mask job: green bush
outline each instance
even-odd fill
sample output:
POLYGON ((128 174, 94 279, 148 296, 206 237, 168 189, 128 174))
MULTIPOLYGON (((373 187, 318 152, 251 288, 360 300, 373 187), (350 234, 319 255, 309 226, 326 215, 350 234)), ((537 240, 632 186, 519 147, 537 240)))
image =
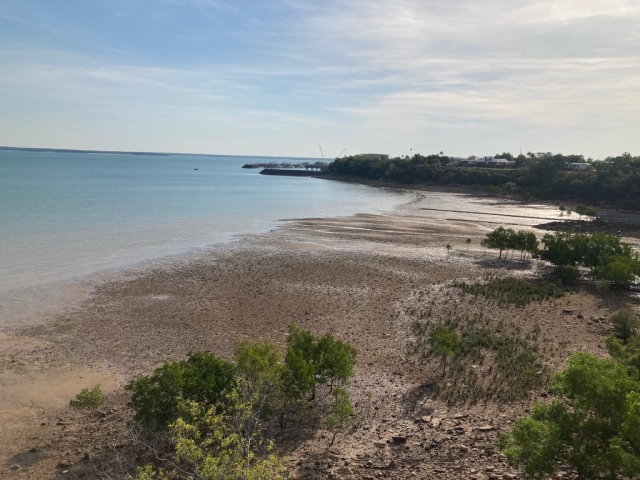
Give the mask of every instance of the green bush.
POLYGON ((85 388, 78 393, 74 399, 70 401, 70 406, 75 409, 79 410, 96 407, 104 403, 106 399, 99 385, 95 385, 92 389, 85 388))
POLYGON ((607 349, 611 357, 615 359, 622 364, 636 369, 640 371, 640 335, 633 335, 626 343, 619 339, 612 336, 606 337, 606 343, 607 349))
POLYGON ((574 266, 581 265, 591 269, 591 275, 601 281, 605 281, 616 286, 626 288, 632 285, 636 280, 636 276, 640 276, 640 260, 637 254, 633 252, 631 246, 623 242, 616 236, 599 233, 589 234, 575 234, 563 232, 557 232, 553 234, 546 234, 542 240, 544 246, 539 254, 542 259, 561 266, 568 265, 574 266))
POLYGON ((554 275, 561 280, 564 285, 568 281, 576 281, 581 278, 581 274, 580 270, 576 267, 569 265, 561 265, 556 267, 554 271, 554 275))
POLYGON ((429 335, 429 344, 434 354, 440 356, 443 369, 443 378, 446 373, 446 362, 448 357, 453 357, 457 354, 460 347, 460 339, 456 332, 450 328, 443 326, 439 326, 429 335))
POLYGON ((206 406, 210 405, 223 404, 227 395, 234 385, 234 366, 212 354, 203 352, 189 354, 188 360, 175 362, 165 362, 163 366, 156 369, 151 376, 142 376, 131 381, 125 388, 133 393, 128 405, 135 410, 135 420, 147 426, 162 429, 168 427, 170 423, 177 419, 179 415, 178 407, 180 398, 200 403, 206 406))
POLYGON ((610 359, 599 359, 582 351, 571 356, 564 371, 556 375, 551 390, 558 396, 549 404, 538 403, 529 417, 519 419, 509 431, 500 437, 498 444, 511 464, 521 468, 531 477, 540 478, 551 476, 557 469, 569 467, 575 470, 579 478, 589 479, 640 478, 640 383, 637 370, 628 368, 610 359))
MULTIPOLYGON (((477 314, 472 316, 450 318, 449 323, 441 328, 451 333, 454 327, 458 330, 459 345, 456 349, 456 340, 451 339, 449 352, 456 352, 450 359, 445 380, 434 384, 434 393, 450 403, 478 402, 483 399, 509 402, 528 397, 532 390, 542 387, 548 380, 548 368, 540 361, 537 345, 524 338, 517 326, 509 327, 503 324, 498 326, 491 325, 491 320, 481 315, 477 314)), ((433 349, 431 324, 418 321, 412 327, 414 338, 411 351, 426 359, 444 354, 433 349)), ((443 337, 450 336, 446 332, 443 337)))
POLYGON ((334 444, 337 434, 341 432, 345 432, 355 424, 355 413, 354 408, 351 402, 350 397, 347 391, 341 388, 337 388, 332 391, 333 400, 330 412, 324 420, 324 425, 326 429, 333 433, 330 446, 334 444))
POLYGON ((332 389, 335 382, 344 382, 354 375, 353 369, 357 354, 356 350, 349 344, 336 339, 329 333, 319 338, 308 331, 302 330, 293 324, 289 328, 289 335, 287 339, 288 348, 285 358, 285 364, 288 370, 285 374, 286 384, 285 389, 293 395, 300 396, 310 392, 315 396, 316 385, 329 383, 332 389))
POLYGON ((597 278, 608 282, 616 286, 626 288, 632 285, 636 281, 636 276, 640 275, 640 261, 636 258, 621 256, 606 257, 603 263, 593 269, 593 275, 597 278))
POLYGON ((609 291, 611 288, 611 286, 609 282, 605 280, 601 280, 597 282, 596 287, 597 291, 604 297, 605 293, 609 291))
POLYGON ((288 472, 283 458, 276 454, 274 442, 265 437, 266 426, 258 417, 254 409, 257 404, 242 400, 236 391, 232 391, 227 397, 224 409, 206 408, 196 402, 181 400, 179 406, 181 416, 170 426, 174 447, 171 464, 176 466, 176 474, 168 476, 161 470, 157 470, 150 465, 138 469, 133 480, 167 480, 171 478, 195 478, 203 480, 283 480, 288 477, 288 472))
POLYGON ((635 313, 627 309, 620 309, 612 315, 609 320, 613 325, 617 337, 623 341, 623 343, 627 343, 637 332, 640 327, 640 320, 635 313))
POLYGON ((454 286, 460 289, 466 294, 475 296, 482 295, 497 302, 499 306, 512 305, 523 306, 533 301, 543 301, 561 297, 565 294, 559 287, 544 280, 531 280, 512 277, 501 277, 487 276, 485 283, 474 283, 468 284, 464 282, 455 282, 454 286))
POLYGON ((540 258, 556 265, 581 265, 592 269, 609 262, 612 257, 624 257, 633 258, 633 253, 631 246, 621 241, 617 236, 600 233, 587 234, 581 233, 556 232, 544 235, 542 241, 543 247, 540 251, 540 258))

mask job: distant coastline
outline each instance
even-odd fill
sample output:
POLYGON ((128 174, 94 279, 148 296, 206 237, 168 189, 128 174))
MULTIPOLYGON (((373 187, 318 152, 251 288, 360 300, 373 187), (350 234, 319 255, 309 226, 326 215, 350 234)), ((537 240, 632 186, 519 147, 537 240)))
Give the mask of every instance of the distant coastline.
POLYGON ((45 148, 27 147, 18 147, 0 146, 0 151, 19 151, 28 152, 51 153, 93 154, 136 155, 171 156, 215 157, 250 158, 269 158, 280 159, 285 158, 307 160, 320 160, 316 157, 277 156, 253 155, 227 155, 217 154, 195 153, 165 152, 151 152, 129 151, 116 151, 94 150, 70 149, 45 148))

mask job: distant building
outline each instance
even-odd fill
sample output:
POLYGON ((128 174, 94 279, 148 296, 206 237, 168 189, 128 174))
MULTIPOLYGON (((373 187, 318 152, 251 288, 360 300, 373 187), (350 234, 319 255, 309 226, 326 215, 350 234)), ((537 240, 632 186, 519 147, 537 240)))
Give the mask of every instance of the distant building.
POLYGON ((474 167, 497 168, 513 168, 515 165, 515 161, 511 161, 504 159, 499 159, 492 156, 486 156, 473 159, 460 160, 457 165, 464 166, 474 167))
POLYGON ((579 171, 590 169, 591 165, 587 163, 569 163, 567 164, 566 165, 566 169, 570 170, 579 171))
POLYGON ((368 154, 362 154, 361 156, 366 159, 369 160, 389 160, 389 155, 387 154, 380 154, 370 153, 368 154))

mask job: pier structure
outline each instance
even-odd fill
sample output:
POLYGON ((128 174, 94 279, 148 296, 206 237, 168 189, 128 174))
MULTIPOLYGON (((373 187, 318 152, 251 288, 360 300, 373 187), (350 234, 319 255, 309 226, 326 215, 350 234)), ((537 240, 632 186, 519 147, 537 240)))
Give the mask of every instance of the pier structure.
POLYGON ((286 162, 278 162, 256 163, 245 164, 242 168, 253 169, 259 168, 272 169, 296 169, 315 170, 319 171, 326 167, 330 163, 328 162, 317 161, 319 162, 300 162, 296 163, 286 162))

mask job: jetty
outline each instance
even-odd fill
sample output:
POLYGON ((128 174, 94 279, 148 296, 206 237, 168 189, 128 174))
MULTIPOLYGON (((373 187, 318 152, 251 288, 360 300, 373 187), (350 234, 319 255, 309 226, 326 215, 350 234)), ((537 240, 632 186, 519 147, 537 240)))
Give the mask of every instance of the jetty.
POLYGON ((266 168, 259 172, 262 175, 288 176, 303 177, 310 177, 317 176, 321 174, 321 169, 298 169, 288 168, 290 169, 282 168, 266 168))
POLYGON ((265 168, 266 169, 293 169, 316 170, 321 170, 329 164, 329 162, 323 162, 319 161, 317 162, 301 162, 297 163, 285 162, 252 163, 246 164, 242 166, 242 168, 249 169, 265 168))

